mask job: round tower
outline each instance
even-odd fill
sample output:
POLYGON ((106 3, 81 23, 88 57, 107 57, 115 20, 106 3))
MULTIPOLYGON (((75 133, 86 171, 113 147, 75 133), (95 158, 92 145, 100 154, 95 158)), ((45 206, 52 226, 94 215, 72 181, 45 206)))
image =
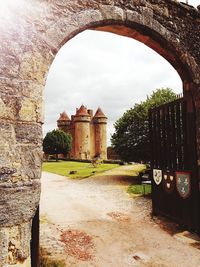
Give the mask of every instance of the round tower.
POLYGON ((57 127, 61 130, 67 133, 70 133, 70 125, 71 121, 68 116, 66 112, 65 111, 62 113, 60 113, 60 116, 58 120, 57 121, 57 127))
POLYGON ((106 160, 107 158, 107 149, 106 134, 107 122, 107 118, 103 112, 102 111, 100 107, 99 107, 96 112, 93 118, 93 122, 95 127, 95 155, 100 157, 101 159, 106 160))
POLYGON ((75 117, 74 115, 75 134, 74 147, 75 145, 75 158, 78 159, 91 159, 90 152, 90 128, 91 116, 88 112, 87 108, 86 107, 82 105, 77 111, 75 117))

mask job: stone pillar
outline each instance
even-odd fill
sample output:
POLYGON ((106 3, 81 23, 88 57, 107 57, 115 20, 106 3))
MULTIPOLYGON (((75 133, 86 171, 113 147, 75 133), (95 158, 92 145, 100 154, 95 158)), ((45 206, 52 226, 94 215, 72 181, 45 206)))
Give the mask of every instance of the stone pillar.
POLYGON ((19 267, 30 267, 31 265, 30 252, 30 247, 29 245, 31 237, 30 235, 31 231, 31 223, 24 223, 18 226, 1 228, 0 231, 0 246, 1 250, 0 259, 0 266, 2 267, 6 266, 19 267))
POLYGON ((41 104, 41 91, 38 97, 39 103, 34 105, 32 98, 18 97, 11 94, 15 90, 24 90, 20 87, 16 88, 16 84, 10 89, 6 83, 4 85, 7 90, 2 102, 0 102, 0 159, 0 212, 0 267, 17 266, 30 266, 30 250, 31 228, 31 221, 38 206, 40 194, 40 187, 41 165, 42 155, 41 146, 42 138, 41 123, 37 121, 37 115, 36 110, 41 104))
MULTIPOLYGON (((10 12, 9 16, 4 18, 0 17, 0 37, 1 41, 0 50, 0 131, 0 267, 9 267, 14 266, 18 267, 25 266, 30 267, 30 252, 31 230, 32 219, 39 204, 42 155, 42 150, 43 94, 46 73, 53 57, 43 43, 36 45, 37 36, 33 29, 31 30, 28 23, 20 12, 24 12, 29 16, 25 5, 18 7, 14 1, 6 1, 5 6, 9 8, 4 12, 10 12)), ((3 2, 0 9, 0 15, 2 10, 3 2)))

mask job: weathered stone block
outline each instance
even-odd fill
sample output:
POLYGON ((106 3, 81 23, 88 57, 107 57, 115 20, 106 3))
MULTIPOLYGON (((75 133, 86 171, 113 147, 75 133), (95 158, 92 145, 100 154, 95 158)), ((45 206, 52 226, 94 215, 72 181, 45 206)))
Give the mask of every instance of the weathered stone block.
POLYGON ((39 124, 34 124, 20 123, 16 123, 15 128, 15 134, 17 143, 24 144, 33 144, 41 146, 42 140, 42 132, 41 125, 39 124))
POLYGON ((19 225, 25 222, 30 222, 30 221, 34 215, 37 208, 39 202, 40 190, 40 183, 38 179, 33 181, 17 183, 13 183, 9 182, 2 185, 0 185, 0 215, 1 213, 0 220, 0 227, 10 227, 15 225, 19 225))
POLYGON ((0 231, 0 246, 1 250, 0 257, 0 265, 1 267, 5 267, 9 265, 17 267, 30 267, 30 248, 28 244, 30 243, 31 238, 30 234, 31 230, 31 223, 22 223, 22 224, 11 228, 9 227, 1 228, 0 231))

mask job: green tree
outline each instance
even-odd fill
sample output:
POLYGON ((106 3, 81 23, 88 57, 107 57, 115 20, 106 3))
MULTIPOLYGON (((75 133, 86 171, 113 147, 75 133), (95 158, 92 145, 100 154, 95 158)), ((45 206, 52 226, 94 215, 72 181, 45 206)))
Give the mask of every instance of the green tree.
POLYGON ((56 162, 58 159, 58 154, 62 154, 67 155, 68 153, 71 149, 72 143, 72 139, 71 135, 64 132, 60 130, 54 130, 52 131, 47 133, 43 141, 43 152, 44 150, 45 154, 56 155, 56 162))
POLYGON ((135 162, 143 161, 148 162, 150 159, 149 138, 148 109, 171 101, 176 99, 176 94, 169 88, 162 88, 155 90, 149 97, 148 95, 146 100, 138 104, 135 104, 134 107, 126 111, 121 118, 118 119, 114 125, 115 131, 111 138, 111 143, 116 152, 119 154, 120 158, 126 161, 137 161, 135 162))

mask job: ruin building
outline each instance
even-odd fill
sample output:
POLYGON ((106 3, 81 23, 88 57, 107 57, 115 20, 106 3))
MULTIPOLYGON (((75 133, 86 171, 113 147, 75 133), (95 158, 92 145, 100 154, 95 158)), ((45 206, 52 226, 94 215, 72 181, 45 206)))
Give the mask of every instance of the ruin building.
POLYGON ((66 112, 61 113, 60 117, 57 121, 58 128, 71 135, 73 140, 72 143, 72 147, 69 156, 72 159, 80 159, 84 160, 87 159, 89 160, 95 157, 99 157, 104 160, 107 159, 106 131, 107 123, 107 118, 99 106, 94 116, 92 109, 88 109, 83 105, 78 109, 76 109, 76 114, 71 116, 71 120, 68 116, 66 112))

